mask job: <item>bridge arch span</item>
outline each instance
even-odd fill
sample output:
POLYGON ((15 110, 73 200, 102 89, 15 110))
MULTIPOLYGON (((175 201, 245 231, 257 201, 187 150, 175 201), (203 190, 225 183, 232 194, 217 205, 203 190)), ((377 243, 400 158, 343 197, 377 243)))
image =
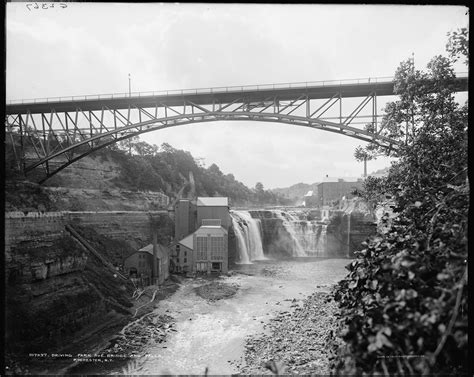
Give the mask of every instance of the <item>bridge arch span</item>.
POLYGON ((300 116, 284 114, 245 112, 222 112, 217 112, 186 114, 177 115, 158 119, 153 119, 124 126, 114 130, 97 134, 56 151, 28 165, 25 169, 25 174, 41 166, 46 166, 44 177, 39 179, 39 183, 42 183, 65 168, 92 153, 123 140, 146 133, 189 124, 228 121, 246 121, 279 123, 296 126, 300 126, 345 135, 366 142, 374 142, 383 147, 394 150, 398 149, 398 144, 392 140, 380 135, 375 135, 365 130, 341 124, 318 119, 310 119, 300 116), (61 157, 66 157, 60 164, 51 169, 50 162, 61 157), (85 146, 89 146, 87 151, 77 153, 85 146))
MULTIPOLYGON (((336 133, 378 145, 389 150, 397 150, 400 145, 399 141, 383 136, 382 116, 379 112, 377 98, 396 95, 392 78, 381 78, 259 85, 178 90, 141 93, 125 93, 10 101, 6 107, 6 137, 10 137, 17 168, 22 173, 32 176, 39 172, 43 175, 34 179, 42 182, 68 166, 91 153, 119 141, 144 133, 181 125, 226 120, 239 121, 273 122, 305 127, 336 133), (364 128, 366 124, 372 124, 371 133, 364 128), (35 154, 32 158, 31 149, 35 154)), ((458 74, 453 80, 453 91, 468 91, 468 74, 458 74)))

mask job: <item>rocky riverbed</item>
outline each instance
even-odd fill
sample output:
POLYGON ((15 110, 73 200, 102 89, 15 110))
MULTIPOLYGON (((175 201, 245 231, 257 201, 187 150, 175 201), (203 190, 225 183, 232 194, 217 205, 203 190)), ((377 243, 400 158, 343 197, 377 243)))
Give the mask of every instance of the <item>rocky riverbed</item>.
POLYGON ((233 275, 217 278, 212 283, 205 279, 187 279, 174 295, 160 302, 154 312, 156 316, 165 314, 174 317, 176 332, 170 332, 163 343, 146 346, 146 353, 136 361, 127 372, 131 374, 174 375, 202 375, 207 371, 208 375, 261 374, 272 374, 271 370, 265 367, 265 363, 272 365, 271 359, 288 374, 327 374, 329 366, 327 341, 334 326, 335 303, 331 299, 330 288, 347 273, 344 267, 351 261, 344 259, 318 259, 314 258, 282 261, 266 261, 235 267, 233 275), (235 291, 228 295, 230 287, 234 287, 235 291), (219 296, 218 300, 209 299, 219 296))
POLYGON ((290 374, 327 374, 329 365, 328 353, 331 346, 328 340, 335 323, 334 313, 336 307, 330 296, 330 288, 347 274, 344 267, 351 261, 344 259, 335 259, 299 258, 294 260, 276 261, 269 260, 246 265, 235 266, 230 276, 207 278, 183 278, 175 283, 157 290, 151 286, 134 302, 129 321, 110 334, 98 331, 95 343, 83 343, 70 349, 71 358, 63 359, 69 365, 76 359, 71 367, 62 370, 63 374, 162 375, 204 375, 206 371, 210 375, 259 374, 272 374, 271 369, 290 374))
POLYGON ((245 350, 245 366, 240 368, 240 374, 324 374, 329 374, 329 349, 327 345, 331 342, 335 325, 335 316, 336 304, 329 293, 317 292, 302 300, 292 299, 290 309, 281 312, 263 326, 271 333, 264 335, 251 336, 246 339, 245 350))
POLYGON ((216 281, 194 288, 197 295, 209 301, 214 301, 229 298, 235 295, 239 288, 239 286, 235 284, 228 284, 216 281))

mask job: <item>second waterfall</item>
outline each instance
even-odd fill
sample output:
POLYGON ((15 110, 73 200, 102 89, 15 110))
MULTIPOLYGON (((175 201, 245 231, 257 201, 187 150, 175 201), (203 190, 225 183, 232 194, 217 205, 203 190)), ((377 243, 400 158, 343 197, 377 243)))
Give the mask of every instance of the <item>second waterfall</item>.
POLYGON ((244 264, 248 264, 255 260, 261 260, 266 259, 264 255, 262 241, 261 220, 252 218, 252 217, 248 211, 231 211, 231 215, 233 226, 237 241, 237 246, 239 255, 239 259, 237 263, 244 264))

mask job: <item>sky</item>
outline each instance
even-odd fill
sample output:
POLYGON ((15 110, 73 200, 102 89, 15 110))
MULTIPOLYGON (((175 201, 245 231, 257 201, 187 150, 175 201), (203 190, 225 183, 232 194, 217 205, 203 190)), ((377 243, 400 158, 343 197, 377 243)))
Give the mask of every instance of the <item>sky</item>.
MULTIPOLYGON (((433 56, 445 53, 448 32, 468 25, 467 8, 461 6, 377 5, 261 4, 81 3, 67 2, 65 7, 35 9, 25 3, 6 4, 6 100, 128 92, 130 74, 132 91, 147 91, 329 80, 392 76, 400 63, 414 55, 416 69, 424 69, 433 56)), ((366 145, 362 141, 338 134, 280 123, 219 121, 210 123, 198 123, 142 134, 141 140, 158 145, 166 142, 178 149, 186 150, 209 166, 215 162, 225 174, 232 173, 236 179, 253 188, 258 181, 266 188, 286 187, 300 182, 309 183, 319 182, 326 175, 333 177, 362 176, 363 164, 354 160, 353 153, 358 145, 366 145)), ((380 158, 367 164, 369 172, 390 166, 390 159, 380 158)), ((384 100, 378 99, 378 112, 382 111, 384 100)), ((467 71, 466 66, 458 65, 455 71, 467 71)))

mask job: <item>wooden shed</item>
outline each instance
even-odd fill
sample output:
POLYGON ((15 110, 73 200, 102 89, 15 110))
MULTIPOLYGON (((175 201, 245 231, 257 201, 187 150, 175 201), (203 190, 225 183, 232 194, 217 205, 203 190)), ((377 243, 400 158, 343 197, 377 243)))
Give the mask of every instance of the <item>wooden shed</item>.
MULTIPOLYGON (((124 260, 124 270, 131 277, 142 279, 148 284, 152 284, 153 262, 153 244, 150 244, 130 255, 124 260)), ((157 261, 158 283, 161 284, 169 277, 169 252, 168 248, 158 243, 157 248, 157 261)))

